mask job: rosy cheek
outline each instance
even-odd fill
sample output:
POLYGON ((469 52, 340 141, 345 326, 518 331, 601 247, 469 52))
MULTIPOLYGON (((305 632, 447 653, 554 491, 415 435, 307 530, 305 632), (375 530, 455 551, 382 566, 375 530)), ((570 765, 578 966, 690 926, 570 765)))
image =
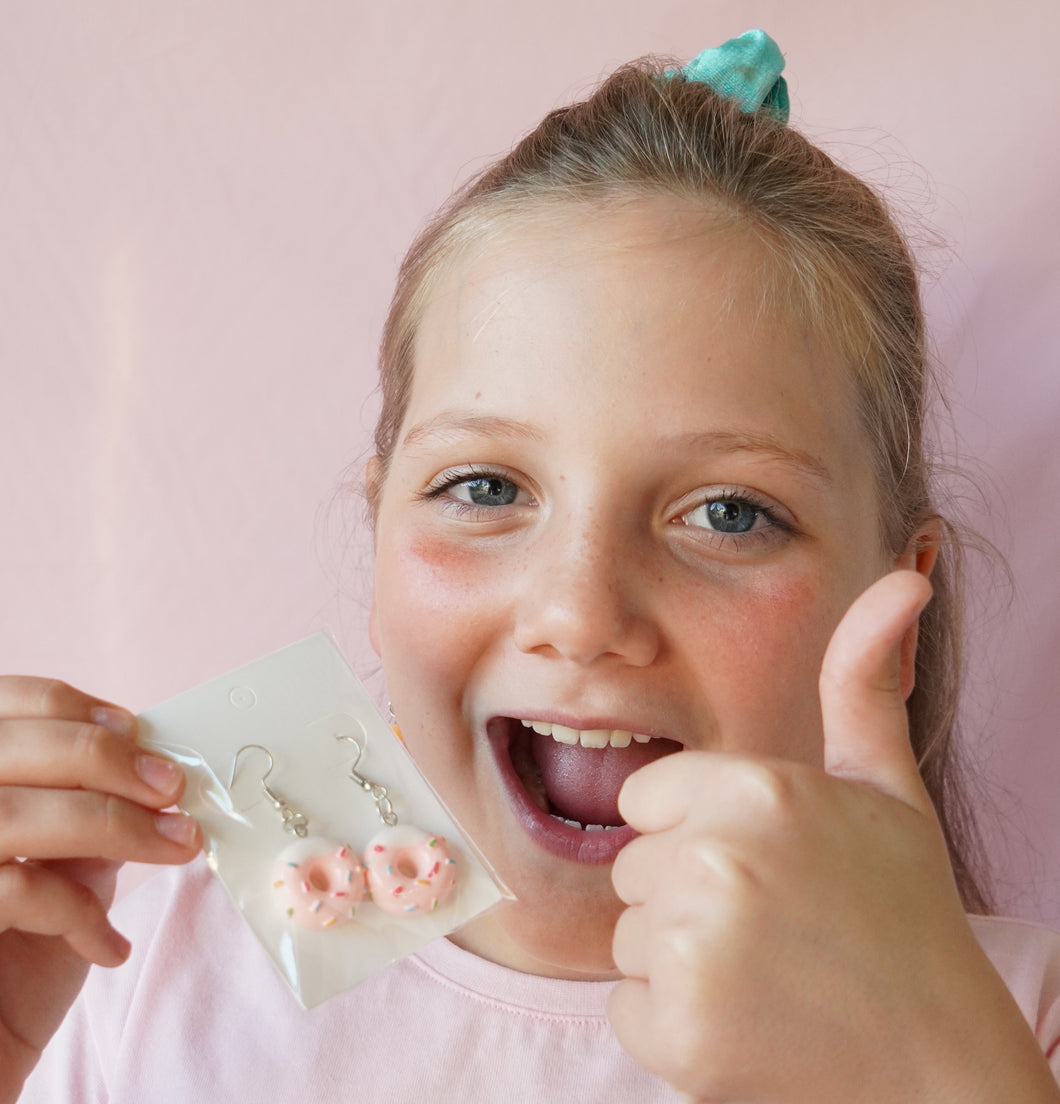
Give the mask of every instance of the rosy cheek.
POLYGON ((490 588, 496 585, 494 573, 485 568, 482 557, 457 544, 417 535, 405 541, 392 541, 377 551, 377 560, 374 616, 378 627, 383 660, 388 669, 404 665, 411 657, 440 671, 459 663, 490 612, 490 588))
POLYGON ((408 747, 444 798, 466 813, 468 794, 464 792, 472 749, 470 741, 461 739, 462 693, 479 647, 475 643, 483 632, 476 611, 484 608, 474 557, 448 543, 392 530, 382 530, 377 544, 373 612, 373 635, 384 666, 387 688, 408 747))
POLYGON ((760 626, 760 634, 773 657, 786 660, 788 665, 802 657, 817 666, 838 615, 831 607, 831 597, 823 579, 809 575, 797 575, 775 580, 761 589, 755 603, 754 614, 760 626))
POLYGON ((709 706, 715 718, 717 738, 726 750, 818 762, 821 752, 819 705, 817 686, 820 663, 838 613, 831 608, 830 590, 825 581, 809 573, 764 577, 726 592, 712 593, 689 636, 700 641, 701 683, 708 688, 709 706))
POLYGON ((447 632, 455 631, 461 620, 474 622, 476 613, 482 612, 485 601, 497 584, 497 574, 490 570, 487 558, 459 543, 416 537, 401 551, 399 560, 408 593, 407 599, 412 605, 438 613, 459 613, 459 617, 451 620, 445 627, 447 632))

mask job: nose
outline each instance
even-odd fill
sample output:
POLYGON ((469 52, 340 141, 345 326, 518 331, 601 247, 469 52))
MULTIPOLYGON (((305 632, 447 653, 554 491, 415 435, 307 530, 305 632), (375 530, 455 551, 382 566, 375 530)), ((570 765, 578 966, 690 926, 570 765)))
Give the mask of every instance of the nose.
POLYGON ((529 554, 515 617, 515 644, 523 652, 556 655, 584 666, 608 655, 636 667, 649 665, 660 651, 661 629, 652 614, 649 575, 630 553, 630 542, 598 528, 577 532, 546 531, 529 554))

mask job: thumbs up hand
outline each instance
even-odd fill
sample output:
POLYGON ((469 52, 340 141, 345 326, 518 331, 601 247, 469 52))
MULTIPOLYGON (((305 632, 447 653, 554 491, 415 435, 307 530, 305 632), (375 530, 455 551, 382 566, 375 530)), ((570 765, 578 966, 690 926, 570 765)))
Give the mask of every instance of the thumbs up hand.
POLYGON ((972 934, 956 890, 942 833, 910 748, 905 707, 918 614, 930 598, 930 585, 916 572, 898 571, 877 580, 852 606, 834 632, 823 662, 820 684, 825 769, 762 757, 691 751, 659 759, 629 777, 620 796, 620 811, 641 834, 622 850, 613 867, 613 886, 628 907, 615 927, 614 960, 623 975, 607 1007, 617 1038, 636 1060, 694 1100, 745 1104, 949 1101, 1060 1101, 1037 1042, 972 934))

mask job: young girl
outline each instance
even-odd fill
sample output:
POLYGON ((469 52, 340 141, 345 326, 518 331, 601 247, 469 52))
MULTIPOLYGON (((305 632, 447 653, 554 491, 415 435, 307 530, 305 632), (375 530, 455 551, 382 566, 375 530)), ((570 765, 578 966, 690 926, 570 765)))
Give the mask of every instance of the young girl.
POLYGON ((498 1100, 821 1102, 1060 1101, 1060 940, 1042 928, 990 918, 968 854, 969 829, 952 771, 958 605, 953 589, 954 533, 935 510, 921 434, 925 380, 923 325, 913 261, 878 199, 788 126, 776 47, 756 33, 673 73, 643 63, 619 70, 587 101, 551 115, 511 153, 459 193, 408 253, 383 339, 383 406, 366 485, 377 550, 371 633, 405 739, 424 771, 518 897, 308 1014, 299 1010, 201 859, 196 825, 168 808, 184 785, 177 768, 138 749, 133 718, 115 706, 57 683, 20 677, 0 680, 0 919, 0 1084, 4 1101, 498 1100), (116 862, 175 864, 115 910, 131 947, 106 918, 116 862))

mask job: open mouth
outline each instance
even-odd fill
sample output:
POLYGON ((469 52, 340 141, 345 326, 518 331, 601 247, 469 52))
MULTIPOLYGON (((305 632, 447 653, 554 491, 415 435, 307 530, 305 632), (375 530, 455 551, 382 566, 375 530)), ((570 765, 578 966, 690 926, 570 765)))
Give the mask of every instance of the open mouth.
POLYGON ((608 862, 636 833, 623 822, 618 809, 618 794, 626 778, 646 763, 681 750, 682 745, 674 740, 624 730, 602 729, 578 730, 551 722, 528 718, 494 717, 486 727, 516 812, 529 833, 549 850, 580 862, 608 862))

